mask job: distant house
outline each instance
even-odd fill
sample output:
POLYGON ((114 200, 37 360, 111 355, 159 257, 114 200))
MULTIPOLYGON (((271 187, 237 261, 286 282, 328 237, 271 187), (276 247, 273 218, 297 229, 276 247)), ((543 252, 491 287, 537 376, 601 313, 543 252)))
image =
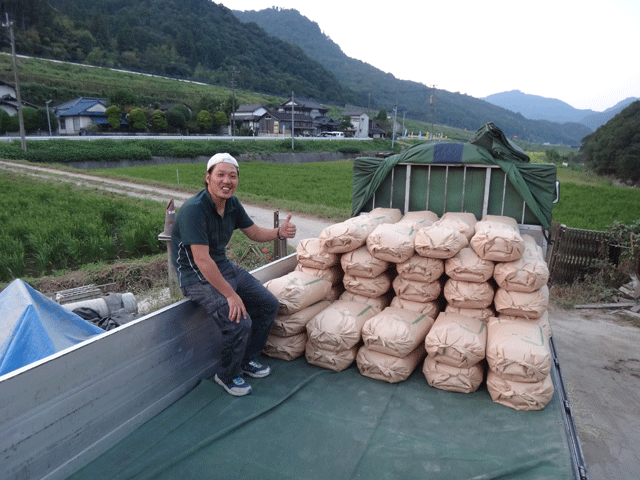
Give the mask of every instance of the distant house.
POLYGON ((382 139, 386 138, 386 132, 382 129, 376 124, 371 121, 370 120, 369 127, 369 137, 375 139, 382 139))
POLYGON ((264 121, 266 117, 270 117, 268 110, 262 104, 245 104, 239 106, 233 114, 231 119, 241 128, 245 128, 257 134, 261 133, 272 133, 264 121))
POLYGON ((326 115, 329 109, 312 100, 295 98, 293 102, 289 99, 274 109, 269 109, 260 104, 249 104, 241 105, 237 108, 232 117, 238 127, 251 130, 256 135, 291 135, 292 121, 296 136, 315 136, 327 131, 333 131, 339 124, 326 115))
POLYGON ((57 106, 55 109, 60 124, 59 131, 60 135, 77 135, 87 130, 97 129, 101 129, 108 126, 108 122, 105 114, 106 106, 106 99, 80 97, 57 106))
POLYGON ((370 121, 368 113, 363 109, 354 109, 350 110, 346 110, 342 115, 350 117, 351 127, 348 131, 356 138, 369 138, 369 127, 370 121))
MULTIPOLYGON (((16 115, 18 110, 18 104, 16 96, 16 91, 15 87, 11 84, 1 81, 0 82, 0 108, 7 112, 11 116, 16 115)), ((26 106, 34 108, 38 107, 23 100, 22 103, 23 107, 26 106)))
POLYGON ((281 126, 280 132, 286 134, 287 126, 289 134, 291 133, 292 113, 293 113, 294 136, 314 136, 323 131, 327 131, 335 126, 330 118, 325 116, 329 109, 313 100, 293 97, 279 105, 274 115, 277 116, 281 126))

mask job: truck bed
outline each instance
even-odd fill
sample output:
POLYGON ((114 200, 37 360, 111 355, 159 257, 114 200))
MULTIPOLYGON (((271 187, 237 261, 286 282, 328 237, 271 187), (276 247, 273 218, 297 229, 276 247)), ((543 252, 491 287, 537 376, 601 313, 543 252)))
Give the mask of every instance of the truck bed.
MULTIPOLYGON (((540 412, 518 412, 492 402, 485 388, 471 394, 450 393, 429 387, 419 369, 405 382, 390 384, 361 376, 355 366, 338 373, 309 365, 303 357, 291 362, 267 359, 274 372, 268 378, 252 380, 254 391, 249 397, 232 398, 210 380, 216 368, 217 331, 194 304, 185 300, 4 376, 0 380, 0 479, 120 478, 239 478, 408 478, 463 479, 468 478, 553 479, 581 478, 581 457, 572 426, 557 361, 551 374, 557 391, 549 405, 540 412)), ((253 272, 262 282, 286 273, 295 267, 295 254, 253 272)))

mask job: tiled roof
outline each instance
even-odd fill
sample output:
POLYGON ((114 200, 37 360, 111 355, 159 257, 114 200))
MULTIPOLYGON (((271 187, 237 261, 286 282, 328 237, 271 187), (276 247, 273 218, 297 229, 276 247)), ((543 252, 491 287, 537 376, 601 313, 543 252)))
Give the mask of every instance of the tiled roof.
POLYGON ((103 99, 89 98, 82 98, 82 97, 71 102, 67 102, 68 106, 65 103, 57 107, 59 116, 75 116, 79 115, 92 116, 104 116, 104 112, 91 112, 87 110, 99 103, 106 107, 106 104, 103 99), (61 109, 63 106, 67 107, 61 109))

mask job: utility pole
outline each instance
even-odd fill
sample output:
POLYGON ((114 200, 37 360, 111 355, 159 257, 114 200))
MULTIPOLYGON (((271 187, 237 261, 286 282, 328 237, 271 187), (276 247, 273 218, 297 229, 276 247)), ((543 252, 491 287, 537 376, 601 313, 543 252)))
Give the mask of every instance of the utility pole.
POLYGON ((51 125, 49 111, 49 105, 52 100, 48 100, 50 101, 46 101, 47 119, 48 121, 49 135, 51 138, 52 134, 51 125))
POLYGON ((394 145, 396 133, 396 128, 397 108, 397 102, 396 105, 394 107, 394 117, 392 131, 392 150, 394 147, 394 145))
POLYGON ((292 90, 291 103, 291 147, 293 151, 294 149, 294 99, 294 93, 292 90))
POLYGON ((231 114, 232 122, 232 137, 235 137, 235 126, 236 128, 235 121, 235 73, 238 71, 233 66, 231 73, 232 98, 232 110, 231 114))
POLYGON ((432 140, 435 136, 434 133, 434 127, 435 107, 435 90, 436 86, 434 83, 432 86, 432 93, 430 97, 431 114, 432 120, 431 124, 432 124, 431 132, 432 140))
POLYGON ((26 152, 26 146, 24 124, 22 106, 19 84, 16 56, 15 47, 15 41, 13 29, 13 22, 9 21, 8 13, 5 12, 6 22, 2 24, 3 27, 7 27, 9 30, 11 46, 14 73, 16 92, 17 107, 22 150, 26 152))

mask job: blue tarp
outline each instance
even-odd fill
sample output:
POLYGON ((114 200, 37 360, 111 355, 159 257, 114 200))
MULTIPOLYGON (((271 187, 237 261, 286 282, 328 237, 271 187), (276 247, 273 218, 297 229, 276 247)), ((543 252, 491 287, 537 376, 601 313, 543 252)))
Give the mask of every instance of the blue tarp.
POLYGON ((105 331, 78 316, 37 291, 21 280, 17 278, 0 293, 0 375, 13 371, 104 332, 105 331))

